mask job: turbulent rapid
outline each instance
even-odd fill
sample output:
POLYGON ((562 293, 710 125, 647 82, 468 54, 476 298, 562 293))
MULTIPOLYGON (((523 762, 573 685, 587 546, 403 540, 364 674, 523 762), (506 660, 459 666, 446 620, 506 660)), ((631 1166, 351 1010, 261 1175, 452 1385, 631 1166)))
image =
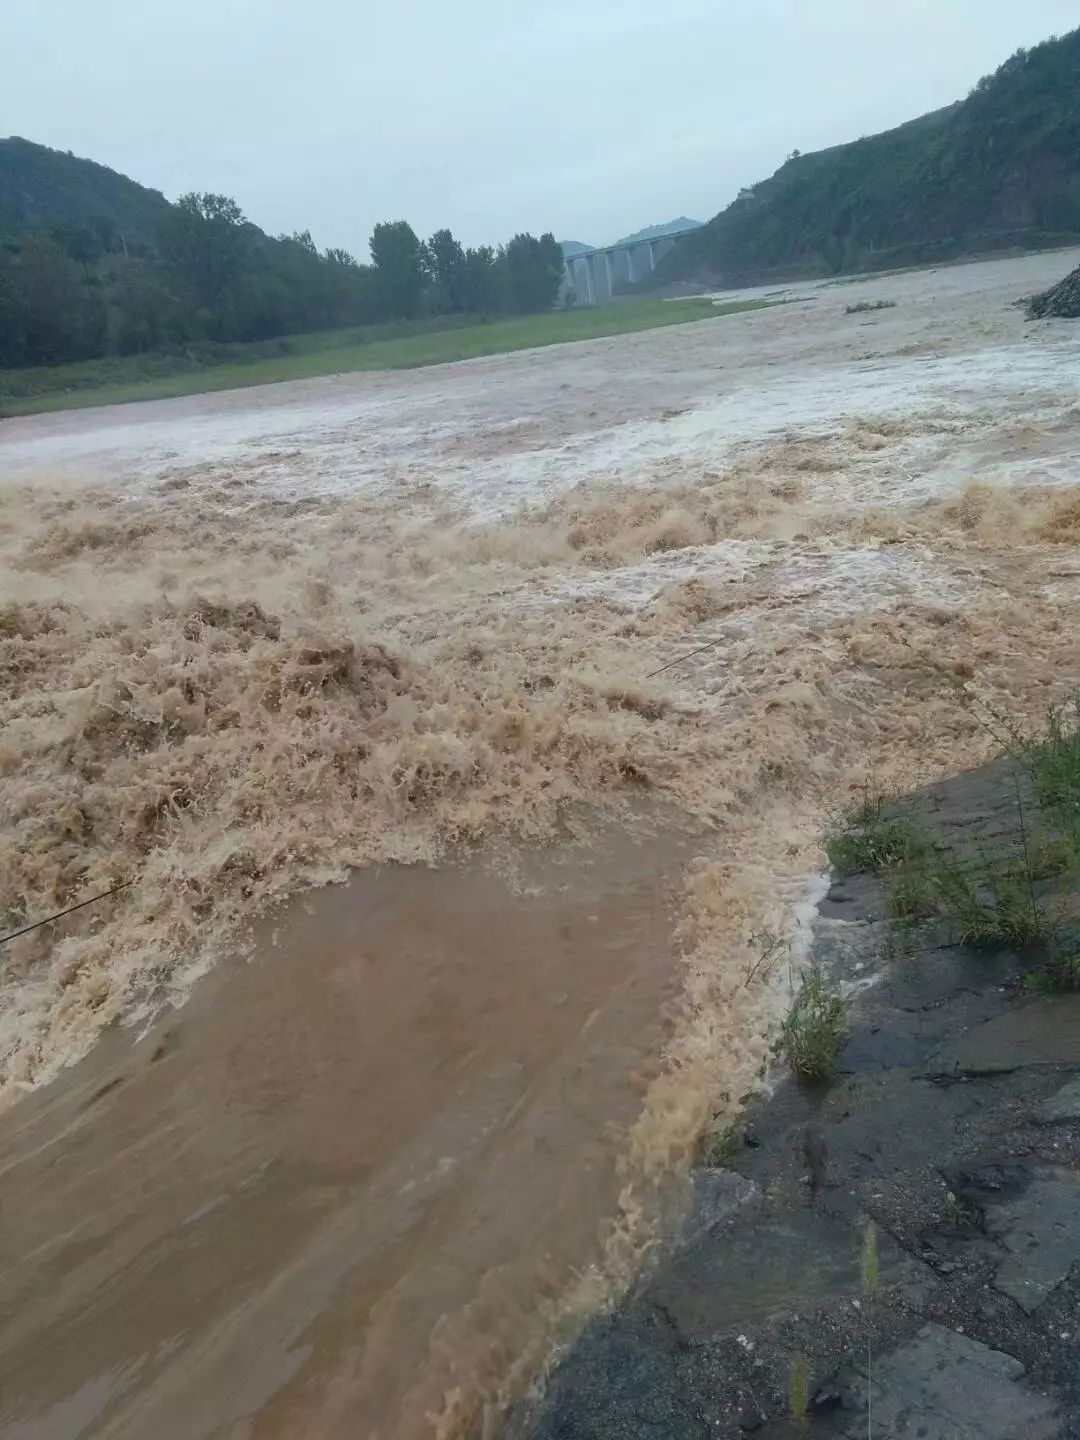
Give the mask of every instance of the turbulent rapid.
MULTIPOLYGON (((522 896, 549 893, 532 867, 574 845, 604 871, 619 835, 652 836, 670 895, 669 918, 644 930, 658 966, 641 1019, 597 1057, 581 1037, 620 1007, 616 983, 581 1001, 572 1031, 603 1175, 571 1239, 510 1227, 497 1257, 519 1279, 478 1303, 479 1255, 437 1291, 432 1315, 411 1304, 337 1316, 332 1360, 314 1328, 279 1382, 252 1390, 253 1435, 278 1435, 318 1414, 330 1432, 404 1436, 489 1434, 507 1402, 539 1373, 549 1344, 630 1274, 651 1237, 659 1193, 764 1072, 820 880, 822 823, 851 797, 940 777, 993 752, 986 713, 1032 720, 1077 677, 1080 574, 1080 337, 1064 321, 1028 326, 1012 303, 1076 263, 1061 254, 793 290, 790 304, 679 328, 391 376, 348 377, 93 413, 8 422, 0 432, 0 673, 2 677, 0 913, 5 931, 128 881, 128 889, 6 946, 0 1033, 4 1160, 15 1180, 48 1094, 80 1096, 99 1036, 124 1049, 253 955, 248 985, 277 923, 300 959, 289 983, 298 1032, 314 1033, 327 952, 308 945, 286 905, 377 866, 480 867, 522 896), (375 1336, 388 1353, 408 1335, 410 1375, 365 1390, 375 1336), (866 317, 844 313, 853 294, 897 302, 866 317), (778 937, 786 963, 758 967, 764 937, 778 937), (560 1254, 544 1283, 535 1266, 537 1246, 560 1254), (515 1313, 511 1346, 489 1344, 515 1313)), ((179 1341, 165 1384, 178 1434, 218 1434, 212 1402, 203 1428, 178 1423, 203 1375, 179 1341)), ((137 1373, 102 1390, 100 1434, 138 1434, 137 1373)), ((443 1210, 421 1249, 433 1275, 465 1222, 443 1210)), ((44 1249, 91 1219, 54 1214, 32 1242, 44 1249)), ((556 1119, 547 1164, 560 1174, 559 1113, 570 1092, 544 1099, 556 1119)), ((47 1411, 47 1376, 8 1426, 47 1411)), ((519 965, 509 921, 491 970, 519 965)), ((349 1163, 374 1152, 369 1122, 359 1120, 349 1163)), ((133 1361, 130 1337, 101 1360, 112 1375, 133 1361)), ((382 947, 409 986, 409 946, 395 963, 392 925, 382 947)), ((337 1274, 356 1262, 349 1242, 332 1251, 337 1274)), ((598 897, 597 940, 616 929, 598 897)), ((315 1265, 310 1236, 288 1263, 315 1265)), ((0 1361, 26 1338, 8 1327, 0 1361)), ((180 1026, 199 1024, 196 1004, 176 1012, 180 1026)), ((528 1101, 510 1085, 506 1116, 528 1101)), ((186 1326, 162 1319, 160 1344, 186 1326)))

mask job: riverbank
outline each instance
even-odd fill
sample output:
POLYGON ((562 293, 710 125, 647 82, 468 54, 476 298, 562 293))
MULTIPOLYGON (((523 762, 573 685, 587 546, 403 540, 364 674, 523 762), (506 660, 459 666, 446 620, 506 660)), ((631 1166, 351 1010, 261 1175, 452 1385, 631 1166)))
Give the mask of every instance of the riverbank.
MULTIPOLYGON (((650 1267, 620 1307, 595 1320, 560 1365, 529 1431, 532 1440, 668 1437, 866 1436, 869 1395, 874 1437, 1005 1440, 1076 1436, 1080 1431, 1080 993, 1038 993, 1030 975, 1047 961, 1045 938, 1020 951, 1005 944, 957 944, 955 925, 936 918, 912 925, 887 914, 898 907, 882 877, 866 872, 834 881, 819 910, 810 960, 849 995, 849 1030, 830 1084, 810 1089, 785 1078, 772 1096, 752 1105, 693 1175, 693 1198, 684 1234, 650 1267), (867 1225, 872 1226, 875 1276, 867 1276, 867 1225)), ((951 856, 1027 845, 1035 811, 1023 773, 1006 760, 924 790, 905 809, 951 856)), ((1033 903, 1067 917, 1076 910, 1072 880, 1037 880, 1033 903)))
POLYGON ((650 299, 487 321, 474 315, 465 323, 455 317, 295 336, 248 344, 194 346, 174 354, 149 354, 75 363, 58 367, 0 371, 0 418, 70 409, 146 401, 357 372, 403 370, 642 331, 765 308, 767 301, 751 298, 720 303, 704 298, 677 302, 650 299))

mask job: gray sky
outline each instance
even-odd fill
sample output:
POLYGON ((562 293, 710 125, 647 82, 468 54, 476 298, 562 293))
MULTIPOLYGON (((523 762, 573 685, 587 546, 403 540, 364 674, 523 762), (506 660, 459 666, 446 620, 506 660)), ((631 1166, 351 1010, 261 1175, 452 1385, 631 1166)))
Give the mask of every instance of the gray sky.
POLYGON ((523 228, 596 244, 681 213, 705 220, 730 201, 740 186, 765 177, 795 146, 805 151, 872 133, 959 98, 1015 49, 1074 27, 1080 17, 1073 0, 301 0, 0 0, 0 55, 4 56, 0 130, 99 160, 172 197, 192 188, 233 194, 249 217, 271 233, 309 227, 320 246, 343 245, 365 260, 372 223, 406 217, 423 236, 446 223, 467 243, 496 242, 523 228))

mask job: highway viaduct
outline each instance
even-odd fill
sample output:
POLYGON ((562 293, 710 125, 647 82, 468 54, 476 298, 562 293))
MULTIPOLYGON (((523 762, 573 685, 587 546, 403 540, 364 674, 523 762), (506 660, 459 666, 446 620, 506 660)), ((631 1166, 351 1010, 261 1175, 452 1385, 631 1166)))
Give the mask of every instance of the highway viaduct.
POLYGON ((689 233, 691 226, 683 230, 668 233, 649 239, 633 240, 595 248, 565 258, 564 294, 572 289, 578 304, 591 306, 613 299, 618 283, 635 283, 650 274, 662 257, 671 247, 678 235, 689 233))

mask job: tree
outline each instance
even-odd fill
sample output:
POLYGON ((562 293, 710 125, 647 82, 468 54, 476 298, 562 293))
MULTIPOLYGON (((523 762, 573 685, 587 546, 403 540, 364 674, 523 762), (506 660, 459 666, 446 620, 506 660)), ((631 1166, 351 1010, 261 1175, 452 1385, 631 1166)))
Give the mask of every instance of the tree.
POLYGON ((197 300, 211 314, 211 329, 220 338, 228 331, 227 314, 236 285, 247 258, 246 220, 236 202, 224 195, 190 193, 181 197, 161 221, 159 241, 163 255, 190 286, 197 300))
POLYGON ((70 223, 64 223, 53 227, 51 232, 52 238, 61 249, 72 259, 86 265, 91 265, 101 257, 103 248, 100 238, 94 228, 70 223))
POLYGON ((27 357, 31 364, 55 364, 101 354, 104 348, 105 312, 101 294, 82 285, 79 268, 48 235, 31 233, 22 239, 18 273, 26 314, 24 341, 27 357))
POLYGON ((411 318, 418 313, 427 275, 426 259, 423 246, 408 223, 402 220, 376 224, 370 240, 370 249, 379 287, 387 314, 394 318, 411 318))
MULTIPOLYGON (((245 342, 423 313, 509 313, 551 308, 563 275, 562 253, 551 235, 518 235, 497 252, 488 246, 466 249, 448 228, 437 229, 424 244, 404 220, 377 224, 370 240, 372 264, 360 264, 346 249, 319 251, 308 229, 271 238, 247 220, 235 200, 217 193, 189 193, 172 205, 156 194, 139 208, 139 187, 99 167, 29 146, 29 186, 6 187, 0 166, 0 366, 62 363, 94 356, 139 354, 207 341, 245 342), (38 173, 43 155, 52 171, 63 160, 60 191, 72 189, 70 203, 59 204, 38 173), (41 230, 31 229, 23 188, 43 216, 41 230)), ((0 142, 0 160, 12 153, 28 147, 17 142, 0 142)))
POLYGON ((18 366, 26 363, 26 328, 29 317, 26 299, 14 257, 4 248, 0 247, 0 366, 18 366))
POLYGON ((538 239, 527 233, 518 234, 500 250, 499 262, 505 308, 521 313, 550 310, 554 305, 561 287, 565 266, 561 248, 548 231, 538 239))
POLYGON ((114 256, 104 273, 107 311, 106 353, 122 355, 167 349, 201 337, 199 322, 187 297, 166 268, 123 255, 114 256))
POLYGON ((468 312, 482 314, 497 309, 499 304, 499 276, 497 259, 494 249, 488 245, 465 250, 463 269, 463 295, 462 308, 468 312))
POLYGON ((427 261, 433 285, 440 292, 441 308, 457 311, 465 310, 466 284, 466 258, 464 249, 448 228, 435 231, 426 245, 427 261))
POLYGON ((95 214, 90 217, 87 223, 89 227, 96 235, 102 251, 107 253, 122 247, 122 242, 116 220, 109 214, 95 214))

